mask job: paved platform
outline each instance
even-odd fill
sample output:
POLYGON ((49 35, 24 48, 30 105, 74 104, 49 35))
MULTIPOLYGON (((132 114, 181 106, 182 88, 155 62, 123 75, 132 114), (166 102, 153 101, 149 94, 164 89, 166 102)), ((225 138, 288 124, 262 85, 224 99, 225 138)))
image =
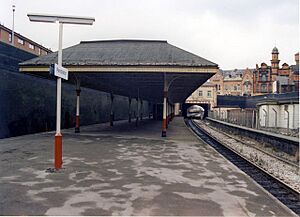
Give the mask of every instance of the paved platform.
POLYGON ((82 127, 80 135, 73 133, 73 129, 63 131, 63 163, 64 169, 57 173, 45 173, 46 168, 52 167, 53 155, 53 133, 46 133, 30 135, 0 140, 1 163, 0 172, 0 215, 158 215, 237 216, 289 216, 293 214, 271 196, 255 184, 251 179, 222 157, 211 148, 197 139, 186 127, 182 118, 175 118, 168 130, 168 138, 161 138, 161 122, 151 121, 143 121, 138 128, 125 122, 116 123, 114 127, 110 127, 105 124, 82 127))

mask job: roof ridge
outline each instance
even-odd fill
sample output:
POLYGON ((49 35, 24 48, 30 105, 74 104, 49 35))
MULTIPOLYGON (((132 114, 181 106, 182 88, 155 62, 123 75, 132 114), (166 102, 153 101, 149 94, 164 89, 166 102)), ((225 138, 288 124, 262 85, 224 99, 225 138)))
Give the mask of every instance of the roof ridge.
POLYGON ((155 42, 164 43, 168 43, 167 40, 163 40, 147 39, 110 39, 106 40, 97 40, 85 41, 81 41, 80 44, 87 43, 97 43, 114 42, 155 42))

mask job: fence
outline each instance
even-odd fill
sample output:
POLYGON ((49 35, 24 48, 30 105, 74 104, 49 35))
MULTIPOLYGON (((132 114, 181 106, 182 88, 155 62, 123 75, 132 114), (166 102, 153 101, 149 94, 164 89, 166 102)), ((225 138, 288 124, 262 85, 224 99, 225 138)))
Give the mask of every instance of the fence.
POLYGON ((232 109, 228 110, 215 110, 210 112, 208 116, 212 118, 230 123, 251 128, 257 128, 257 113, 255 109, 232 109))
MULTIPOLYGON (((219 120, 238 125, 261 130, 293 136, 299 136, 299 128, 291 129, 293 128, 282 127, 276 126, 278 125, 272 127, 269 123, 265 124, 266 120, 271 123, 272 119, 276 118, 268 114, 263 113, 259 114, 257 109, 253 109, 251 108, 249 109, 234 109, 220 110, 222 109, 210 111, 208 115, 209 117, 214 119, 219 120)), ((290 111, 291 115, 287 118, 293 120, 297 119, 297 113, 291 113, 290 111)))

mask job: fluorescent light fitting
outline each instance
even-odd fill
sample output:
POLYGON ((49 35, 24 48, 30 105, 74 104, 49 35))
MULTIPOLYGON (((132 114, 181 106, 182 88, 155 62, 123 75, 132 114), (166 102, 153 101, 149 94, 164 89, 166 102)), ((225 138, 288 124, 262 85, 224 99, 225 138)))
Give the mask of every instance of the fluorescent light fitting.
POLYGON ((28 16, 30 21, 35 22, 46 22, 53 23, 57 22, 65 24, 77 24, 88 25, 92 25, 95 20, 95 18, 91 17, 82 17, 66 15, 62 15, 44 14, 30 13, 26 15, 28 16))

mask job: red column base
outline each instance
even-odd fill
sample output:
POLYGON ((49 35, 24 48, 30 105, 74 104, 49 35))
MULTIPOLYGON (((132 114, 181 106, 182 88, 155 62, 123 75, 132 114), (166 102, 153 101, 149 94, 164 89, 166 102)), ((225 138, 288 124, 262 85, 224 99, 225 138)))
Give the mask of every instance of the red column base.
POLYGON ((79 116, 76 116, 76 122, 75 133, 80 133, 80 120, 79 116))
POLYGON ((55 136, 55 147, 54 166, 56 170, 58 170, 62 168, 62 135, 59 133, 58 132, 55 136))
POLYGON ((169 121, 169 115, 167 115, 166 120, 166 129, 168 129, 169 121))
POLYGON ((167 121, 166 119, 163 119, 162 126, 162 137, 166 137, 167 121))

